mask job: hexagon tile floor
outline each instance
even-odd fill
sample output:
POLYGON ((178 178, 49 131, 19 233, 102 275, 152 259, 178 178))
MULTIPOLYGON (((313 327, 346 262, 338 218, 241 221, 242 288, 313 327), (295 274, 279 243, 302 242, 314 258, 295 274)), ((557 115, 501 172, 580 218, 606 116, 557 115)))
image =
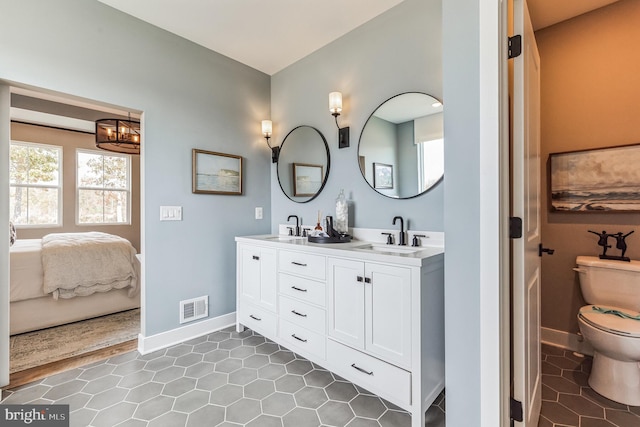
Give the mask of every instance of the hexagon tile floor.
POLYGON ((577 357, 571 351, 542 344, 542 406, 541 415, 538 427, 636 427, 640 426, 640 408, 621 404, 602 397, 590 388, 587 381, 591 369, 592 357, 577 357))
MULTIPOLYGON (((1 403, 12 404, 43 404, 62 403, 70 405, 72 427, 183 427, 225 426, 280 427, 343 426, 356 427, 383 426, 410 426, 409 415, 394 405, 362 389, 249 330, 239 334, 230 328, 146 355, 132 352, 66 372, 17 388, 1 403)), ((445 427, 444 392, 427 411, 426 427, 445 427)))

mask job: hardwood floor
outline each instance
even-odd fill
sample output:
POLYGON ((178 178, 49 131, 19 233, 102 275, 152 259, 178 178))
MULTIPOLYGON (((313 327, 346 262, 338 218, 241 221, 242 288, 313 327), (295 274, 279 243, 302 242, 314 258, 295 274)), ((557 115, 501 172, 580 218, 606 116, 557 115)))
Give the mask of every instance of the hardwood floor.
POLYGON ((137 349, 137 339, 132 340, 70 358, 57 361, 33 368, 17 372, 10 375, 10 384, 4 388, 10 390, 15 388, 43 378, 81 366, 110 358, 125 353, 132 351, 137 349))

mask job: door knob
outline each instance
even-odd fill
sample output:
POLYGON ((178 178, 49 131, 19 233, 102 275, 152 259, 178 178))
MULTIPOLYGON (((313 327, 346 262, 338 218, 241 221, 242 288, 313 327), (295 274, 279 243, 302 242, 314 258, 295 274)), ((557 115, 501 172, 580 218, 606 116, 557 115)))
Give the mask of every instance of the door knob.
POLYGON ((541 258, 543 253, 548 253, 549 255, 553 255, 555 251, 554 249, 548 248, 544 248, 542 243, 539 243, 539 248, 538 246, 539 252, 538 250, 539 256, 541 258))

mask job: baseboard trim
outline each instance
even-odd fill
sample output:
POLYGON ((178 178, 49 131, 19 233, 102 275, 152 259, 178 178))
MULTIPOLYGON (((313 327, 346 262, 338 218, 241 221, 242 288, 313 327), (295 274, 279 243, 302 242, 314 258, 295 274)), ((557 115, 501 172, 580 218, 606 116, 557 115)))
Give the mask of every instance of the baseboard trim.
POLYGON ((593 356, 593 349, 589 343, 585 341, 583 337, 580 335, 543 327, 541 329, 541 343, 563 348, 569 350, 583 354, 593 356))
POLYGON ((233 325, 236 323, 236 312, 232 312, 227 314, 188 325, 154 335, 145 337, 140 333, 138 339, 138 352, 144 355, 191 339, 220 330, 233 325))

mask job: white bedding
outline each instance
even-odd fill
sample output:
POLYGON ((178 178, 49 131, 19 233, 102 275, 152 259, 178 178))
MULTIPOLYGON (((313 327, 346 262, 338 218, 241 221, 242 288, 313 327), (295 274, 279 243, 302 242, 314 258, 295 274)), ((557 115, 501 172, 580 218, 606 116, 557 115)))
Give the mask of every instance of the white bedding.
POLYGON ((42 262, 44 277, 44 292, 52 294, 54 298, 71 298, 77 296, 87 296, 97 292, 104 292, 114 289, 129 288, 129 295, 133 296, 137 286, 137 278, 135 268, 135 257, 136 253, 130 242, 122 237, 100 232, 88 232, 84 233, 51 233, 42 238, 42 262))
POLYGON ((26 300, 45 296, 43 289, 43 273, 41 255, 42 246, 41 239, 18 239, 10 249, 10 302, 26 300))

